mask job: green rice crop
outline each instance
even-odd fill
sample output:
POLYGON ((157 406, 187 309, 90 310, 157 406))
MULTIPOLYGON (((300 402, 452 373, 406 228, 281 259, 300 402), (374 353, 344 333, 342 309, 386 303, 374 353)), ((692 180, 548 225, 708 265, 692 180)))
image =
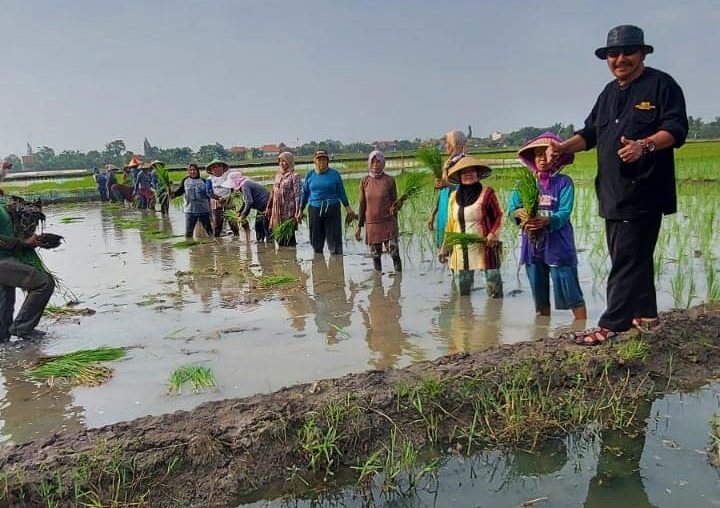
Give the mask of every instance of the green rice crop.
POLYGON ((529 217, 535 217, 537 213, 539 201, 539 190, 536 178, 532 171, 526 168, 521 171, 520 179, 517 182, 515 188, 518 192, 523 209, 526 211, 529 217))
POLYGON ((210 243, 210 241, 201 241, 197 240, 187 239, 188 240, 183 240, 172 244, 171 247, 178 249, 189 248, 197 245, 202 244, 210 243))
POLYGON ((400 188, 399 196, 396 203, 403 203, 415 197, 421 193, 425 187, 426 174, 421 172, 410 172, 402 175, 397 178, 398 184, 400 188))
POLYGON ((84 219, 84 217, 75 217, 71 216, 69 217, 64 217, 59 220, 60 223, 65 224, 70 224, 76 222, 85 220, 84 219))
POLYGON ((293 276, 285 275, 277 275, 273 276, 264 276, 259 279, 259 285, 263 287, 270 287, 296 282, 297 278, 293 276))
POLYGON ((155 240, 164 240, 181 236, 179 235, 174 235, 172 232, 159 230, 151 230, 149 231, 144 231, 142 234, 144 237, 155 240))
POLYGON ((188 364, 177 368, 171 375, 169 379, 169 389, 170 393, 181 393, 183 385, 189 382, 195 393, 199 393, 201 389, 212 387, 216 385, 213 372, 210 367, 193 364, 188 364))
POLYGON ((436 179, 442 178, 443 168, 444 164, 442 151, 435 146, 426 146, 418 149, 415 155, 420 164, 430 169, 434 175, 436 179))
POLYGON ((484 244, 487 240, 483 237, 473 233, 451 232, 445 232, 444 245, 447 248, 451 248, 457 246, 465 247, 472 244, 484 244))
POLYGON ((170 195, 172 182, 171 181, 169 170, 167 168, 164 163, 155 163, 154 168, 155 173, 159 186, 159 192, 157 197, 158 201, 162 201, 170 195))
POLYGON ((289 241, 293 236, 295 232, 297 224, 294 218, 288 218, 282 222, 272 230, 272 237, 276 242, 281 243, 289 241))
POLYGON ((100 363, 120 359, 126 355, 126 348, 117 348, 101 347, 96 349, 78 351, 61 355, 45 357, 40 359, 37 366, 31 369, 29 373, 30 377, 37 380, 43 380, 52 385, 56 380, 62 380, 69 383, 93 386, 106 382, 112 375, 112 368, 96 365, 100 363))

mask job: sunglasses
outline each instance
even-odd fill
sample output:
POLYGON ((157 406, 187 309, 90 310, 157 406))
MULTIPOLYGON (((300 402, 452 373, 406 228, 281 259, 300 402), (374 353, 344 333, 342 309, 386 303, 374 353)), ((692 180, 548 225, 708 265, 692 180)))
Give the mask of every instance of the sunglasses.
POLYGON ((622 47, 612 48, 607 50, 607 56, 614 58, 618 58, 621 54, 626 56, 630 56, 635 54, 641 50, 640 46, 626 46, 622 47))

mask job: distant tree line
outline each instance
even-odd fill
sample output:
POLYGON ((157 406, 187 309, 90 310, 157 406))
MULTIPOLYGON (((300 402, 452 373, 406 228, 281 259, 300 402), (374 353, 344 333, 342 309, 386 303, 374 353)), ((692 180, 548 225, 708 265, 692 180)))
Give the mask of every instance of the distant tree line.
MULTIPOLYGON (((31 169, 89 169, 107 164, 124 165, 135 155, 141 155, 148 161, 157 159, 169 164, 186 164, 192 161, 203 164, 217 158, 236 163, 251 159, 260 159, 264 155, 262 149, 254 146, 243 150, 227 149, 220 143, 204 145, 195 150, 188 147, 162 148, 154 146, 145 138, 143 145, 143 154, 137 154, 127 149, 125 142, 119 139, 108 142, 102 151, 92 150, 86 153, 75 150, 67 150, 57 153, 50 147, 44 146, 33 149, 28 145, 28 154, 32 154, 31 169)), ((442 144, 442 138, 423 140, 417 138, 413 140, 378 141, 373 143, 354 142, 346 144, 336 140, 313 141, 291 149, 280 142, 279 149, 289 150, 300 156, 310 156, 320 149, 327 150, 330 154, 343 155, 367 154, 374 149, 380 149, 390 154, 411 152, 424 144, 442 144)), ((545 131, 551 131, 564 138, 570 137, 576 129, 572 124, 557 123, 547 127, 538 127, 528 126, 500 136, 480 138, 474 137, 469 140, 468 149, 473 150, 511 149, 518 147, 545 131)), ((706 123, 701 119, 689 116, 689 139, 720 139, 720 117, 716 117, 713 121, 706 123)), ((23 168, 21 158, 14 154, 5 158, 12 162, 17 170, 23 168)))

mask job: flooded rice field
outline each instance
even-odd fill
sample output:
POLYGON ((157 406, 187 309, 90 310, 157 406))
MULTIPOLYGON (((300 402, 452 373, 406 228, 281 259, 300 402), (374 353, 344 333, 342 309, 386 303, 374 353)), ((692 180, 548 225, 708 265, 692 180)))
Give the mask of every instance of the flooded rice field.
MULTIPOLYGON (((282 387, 373 369, 400 367, 452 353, 481 351, 493 346, 553 336, 570 328, 583 328, 586 323, 573 322, 570 311, 556 311, 551 318, 536 317, 524 269, 518 267, 518 230, 507 221, 504 227, 504 299, 488 299, 478 277, 471 296, 459 296, 452 286, 450 272, 437 261, 432 238, 424 225, 433 201, 431 192, 404 207, 400 220, 403 273, 393 273, 391 260, 385 257, 383 274, 375 273, 365 245, 345 233, 345 256, 315 256, 308 243, 306 226, 300 227, 298 249, 280 248, 229 236, 216 240, 199 236, 200 244, 183 247, 184 217, 179 209, 171 208, 170 215, 92 204, 49 207, 46 230, 66 236, 66 244, 44 255, 46 263, 93 315, 44 318, 40 326, 49 336, 40 343, 15 342, 0 349, 0 443, 17 445, 59 432, 91 428, 144 416, 194 408, 203 402, 272 392, 282 387), (127 357, 112 364, 113 377, 103 385, 91 387, 50 386, 30 380, 27 367, 41 355, 57 354, 100 346, 127 347, 127 357), (212 368, 216 387, 195 392, 186 385, 180 393, 169 393, 169 378, 175 369, 188 363, 212 368)), ((717 408, 717 384, 695 393, 671 395, 646 408, 647 429, 634 439, 606 432, 571 436, 532 455, 496 451, 466 458, 441 458, 436 481, 392 500, 379 488, 359 496, 353 489, 325 497, 280 499, 272 488, 240 502, 242 506, 373 506, 371 496, 397 506, 474 506, 478 488, 485 492, 481 506, 528 506, 546 502, 553 506, 607 506, 612 500, 637 499, 631 506, 720 506, 718 476, 703 453, 708 441, 708 422, 717 408)), ((684 183, 679 187, 680 213, 665 220, 655 262, 659 305, 662 311, 720 299, 716 243, 718 190, 715 185, 684 183)), ((579 187, 573 219, 579 253, 579 274, 588 309, 588 323, 594 323, 604 309, 604 284, 609 264, 593 191, 579 187)), ((512 182, 490 181, 505 200, 512 182)), ((52 304, 63 305, 63 294, 58 290, 52 304)))

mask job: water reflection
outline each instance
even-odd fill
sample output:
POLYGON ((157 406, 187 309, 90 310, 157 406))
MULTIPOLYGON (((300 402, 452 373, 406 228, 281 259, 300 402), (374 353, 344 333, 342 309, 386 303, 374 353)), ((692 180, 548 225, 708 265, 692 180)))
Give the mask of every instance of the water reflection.
POLYGON ((43 355, 39 345, 24 342, 21 347, 6 345, 0 355, 0 393, 0 443, 21 443, 50 435, 56 432, 78 431, 84 428, 83 422, 80 416, 82 408, 74 406, 69 386, 60 383, 52 387, 29 381, 27 370, 30 365, 43 355))
POLYGON ((341 340, 349 338, 349 334, 345 330, 351 323, 351 316, 354 304, 358 291, 358 284, 351 280, 345 282, 344 261, 343 256, 331 255, 328 261, 323 254, 316 254, 312 260, 312 280, 315 316, 315 321, 318 333, 325 335, 328 344, 334 344, 341 340))
POLYGON ((470 352, 482 350, 498 345, 500 340, 501 332, 502 310, 503 299, 489 298, 483 297, 482 312, 476 312, 471 296, 465 295, 460 295, 459 291, 453 290, 440 303, 438 316, 435 322, 435 334, 447 343, 447 353, 470 352))
POLYGON ((400 301, 402 276, 399 274, 391 278, 391 283, 386 292, 383 286, 382 274, 374 272, 372 278, 372 287, 368 295, 367 307, 360 306, 360 311, 366 332, 366 339, 369 349, 375 353, 369 360, 369 364, 378 369, 383 369, 395 366, 405 351, 409 351, 411 356, 416 362, 423 359, 423 351, 413 345, 408 334, 403 331, 401 326, 402 308, 400 301))

